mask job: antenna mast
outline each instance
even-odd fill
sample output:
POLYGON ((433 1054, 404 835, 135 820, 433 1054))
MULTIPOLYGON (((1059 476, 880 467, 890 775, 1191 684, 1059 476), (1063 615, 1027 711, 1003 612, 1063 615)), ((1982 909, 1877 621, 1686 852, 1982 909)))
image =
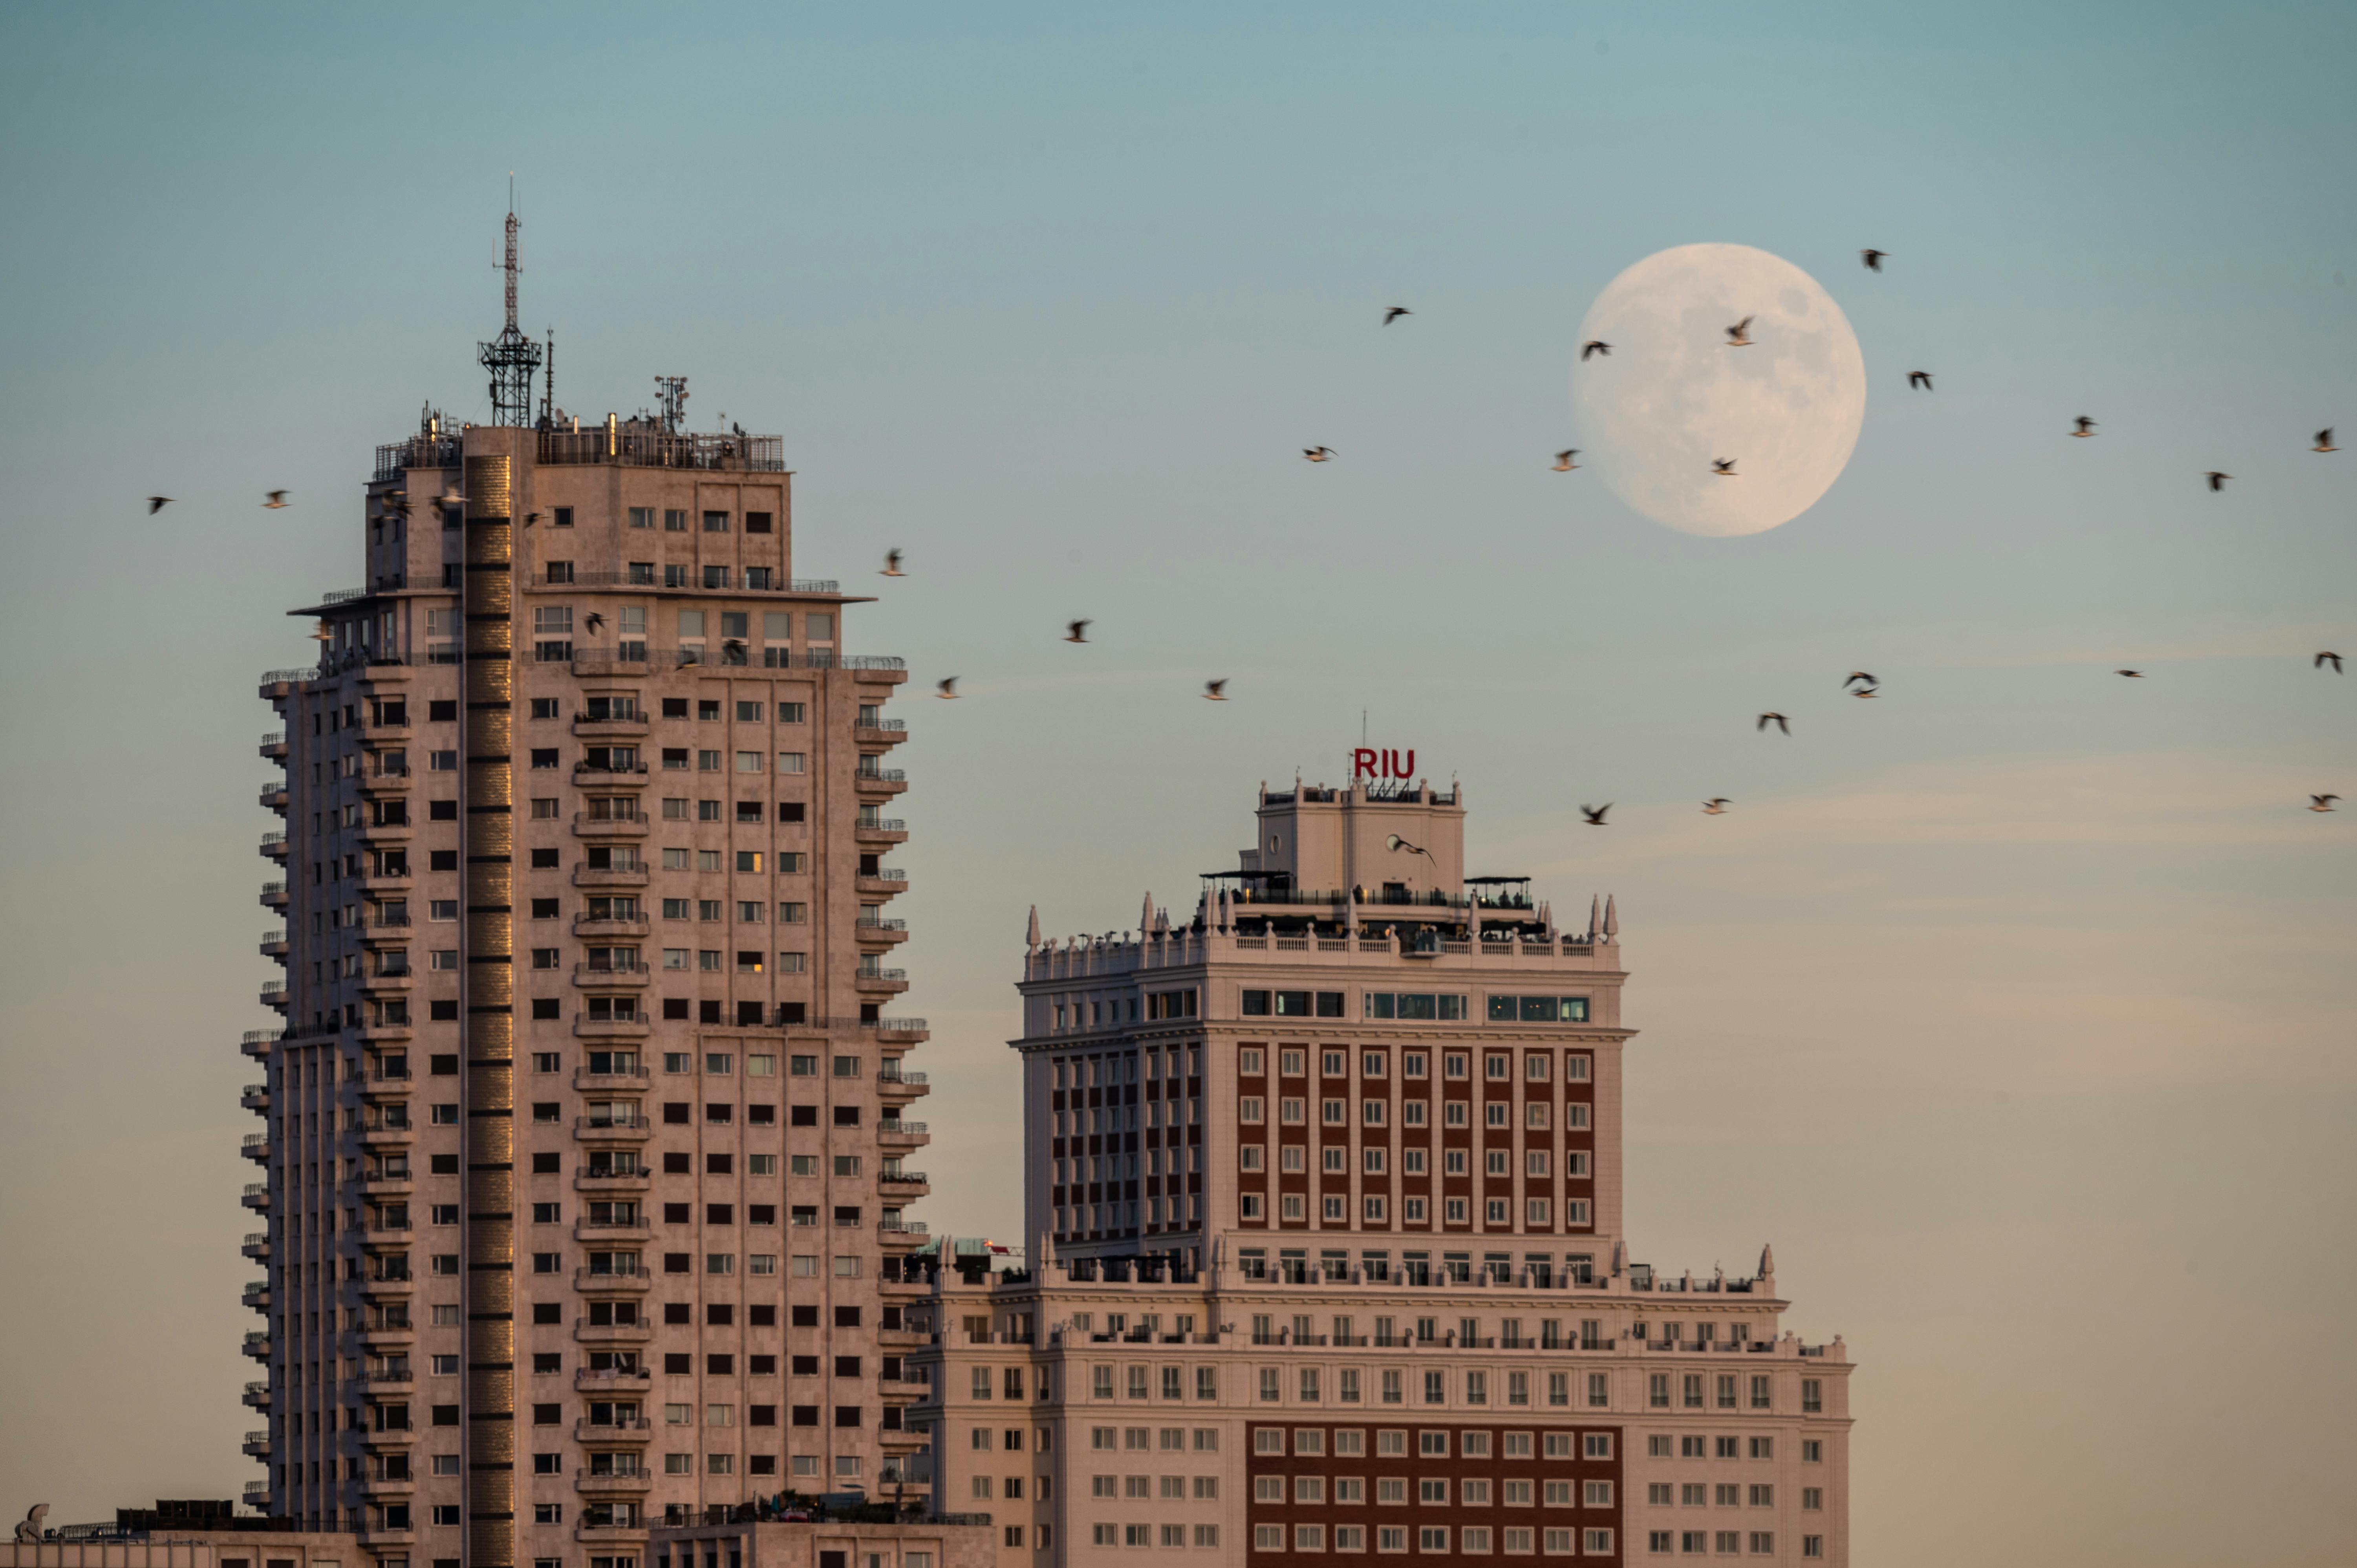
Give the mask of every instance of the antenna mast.
POLYGON ((547 330, 544 391, 541 423, 544 427, 553 428, 554 416, 553 387, 554 383, 554 332, 553 325, 547 330))
POLYGON ((542 347, 522 334, 517 326, 517 235, 520 225, 513 209, 512 194, 505 225, 504 297, 504 326, 497 339, 479 346, 479 361, 489 373, 493 425, 522 425, 531 423, 532 380, 542 362, 542 347))

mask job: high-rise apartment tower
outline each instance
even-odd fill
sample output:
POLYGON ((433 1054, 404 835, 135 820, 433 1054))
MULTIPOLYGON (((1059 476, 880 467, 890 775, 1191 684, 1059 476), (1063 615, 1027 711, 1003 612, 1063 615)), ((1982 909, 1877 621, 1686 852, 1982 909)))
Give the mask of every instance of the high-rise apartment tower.
POLYGON ((246 1141, 264 1175, 245 1198, 268 1222, 244 1247, 268 1272, 246 1294, 264 1324, 246 1348, 269 1371, 246 1395, 270 1420, 245 1445, 269 1466, 253 1500, 315 1528, 354 1529, 379 1568, 637 1567, 652 1524, 781 1490, 889 1493, 918 1438, 903 1429, 904 1261, 924 1230, 903 1215, 926 1187, 900 1163, 927 1135, 902 1110, 926 1089, 903 1055, 926 1037, 921 1021, 883 1015, 906 977, 888 961, 907 932, 891 909, 901 722, 882 715, 905 677, 899 660, 846 653, 851 596, 793 576, 791 490, 779 437, 685 432, 673 382, 662 415, 452 427, 429 412, 415 435, 380 447, 361 506, 366 584, 295 612, 318 627, 318 664, 264 678, 281 724, 262 748, 283 770, 262 792, 285 822, 261 847, 284 871, 262 897, 285 921, 263 945, 285 972, 262 996, 286 1022, 245 1042, 268 1072, 244 1097, 267 1129, 246 1141))

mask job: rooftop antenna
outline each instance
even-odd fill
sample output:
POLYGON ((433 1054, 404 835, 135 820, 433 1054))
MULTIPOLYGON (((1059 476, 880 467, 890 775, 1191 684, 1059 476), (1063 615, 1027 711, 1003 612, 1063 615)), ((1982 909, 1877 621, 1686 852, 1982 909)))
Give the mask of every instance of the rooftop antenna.
POLYGON ((496 340, 479 345, 479 361, 489 373, 493 425, 522 425, 531 422, 532 377, 542 362, 542 347, 521 332, 517 324, 517 236, 519 221, 514 209, 513 177, 511 174, 511 207, 505 221, 505 306, 503 328, 496 340))
POLYGON ((544 428, 553 428, 554 411, 553 388, 554 384, 554 332, 553 325, 547 328, 544 391, 541 424, 544 428))
POLYGON ((686 376, 658 376, 654 378, 658 390, 661 416, 668 434, 677 435, 683 425, 683 405, 688 398, 686 376))

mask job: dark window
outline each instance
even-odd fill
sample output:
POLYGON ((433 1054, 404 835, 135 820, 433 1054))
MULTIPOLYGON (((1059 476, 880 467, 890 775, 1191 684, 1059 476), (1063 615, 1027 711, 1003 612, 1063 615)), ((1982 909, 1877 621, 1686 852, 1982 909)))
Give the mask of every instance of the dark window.
POLYGON ((861 1307, 856 1305, 836 1306, 834 1310, 834 1320, 835 1327, 859 1327, 861 1323, 861 1307))
POLYGON ((554 1153, 533 1153, 532 1168, 533 1174, 561 1174, 561 1155, 554 1153))
POLYGON ((693 1353, 670 1352, 664 1355, 664 1370, 667 1375, 694 1375, 693 1353))
POLYGON ((1247 990, 1241 992, 1243 1015, 1251 1016, 1269 1015, 1271 1010, 1271 992, 1265 990, 1247 990))
POLYGON ((1316 994, 1316 1015, 1322 1018, 1340 1018, 1344 1016, 1344 993, 1338 992, 1320 992, 1316 994))
POLYGON ((834 1375, 838 1378, 858 1379, 861 1375, 861 1358, 856 1355, 838 1355, 834 1361, 834 1375))
POLYGON ((723 1103, 709 1103, 706 1107, 706 1120, 709 1124, 727 1124, 732 1122, 734 1106, 723 1103))
POLYGON ((454 1054, 436 1054, 429 1057, 429 1070, 433 1076, 456 1076, 457 1072, 457 1057, 454 1054))
POLYGON ((454 850, 428 850, 429 871, 456 871, 457 867, 457 852, 454 850))
POLYGON ((662 1155, 663 1164, 662 1168, 665 1174, 692 1174, 692 1155, 684 1151, 665 1151, 662 1155))
POLYGON ((457 803, 455 800, 436 800, 428 802, 428 817, 430 821, 456 821, 457 816, 457 803))
POLYGON ((536 848, 531 851, 531 867, 536 869, 560 869, 560 850, 554 848, 536 848))
POLYGON ((748 1123, 758 1125, 774 1125, 776 1121, 774 1105, 764 1103, 753 1103, 747 1106, 748 1123))
POLYGON ((535 898, 532 900, 532 918, 535 919, 553 919, 560 918, 558 898, 535 898))
POLYGON ((722 1376, 734 1375, 734 1358, 732 1354, 714 1353, 706 1356, 708 1375, 722 1376))
POLYGON ((431 1407, 432 1424, 438 1426, 456 1426, 459 1424, 459 1406, 456 1404, 437 1404, 431 1407))
POLYGON ((692 1222, 693 1205, 685 1202, 668 1202, 662 1205, 664 1224, 669 1225, 684 1225, 692 1222))
POLYGON ((562 1406, 558 1403, 534 1403, 533 1408, 533 1424, 538 1425, 557 1425, 563 1423, 562 1406))
POLYGON ((759 1027, 762 1021, 763 1004, 757 1001, 740 1001, 737 1004, 737 1025, 740 1027, 759 1027))
POLYGON ((791 1326, 819 1326, 817 1305, 791 1305, 791 1326))
POLYGON ((457 703, 454 700, 436 700, 428 702, 429 722, 455 722, 457 717, 457 703))
POLYGON ((666 697, 662 700, 662 716, 665 718, 688 718, 688 699, 666 697))
POLYGON ((836 1206, 834 1210, 834 1224, 842 1228, 856 1228, 861 1222, 861 1209, 856 1206, 836 1206))
MULTIPOLYGON (((804 1405, 791 1406, 792 1425, 799 1427, 816 1427, 819 1423, 820 1407, 804 1405)), ((822 1553, 840 1558, 845 1555, 842 1552, 822 1553)), ((841 1568, 839 1562, 834 1568, 841 1568)))
POLYGON ((663 998, 662 1003, 662 1017, 667 1020, 685 1020, 689 1015, 689 1000, 684 998, 663 998))
POLYGON ((562 1303, 533 1303, 532 1322, 535 1324, 562 1324, 562 1303))
POLYGON ((554 509, 554 526, 557 528, 570 528, 574 526, 574 509, 569 507, 558 507, 554 509))
POLYGON ((780 802, 778 808, 778 820, 782 822, 801 822, 805 821, 805 804, 802 802, 780 802))
POLYGON ((839 1428, 856 1427, 862 1425, 862 1412, 860 1407, 834 1407, 834 1425, 839 1428))
POLYGON ((666 1303, 663 1306, 663 1322, 667 1325, 692 1325, 692 1305, 685 1303, 666 1303))
POLYGON ((766 534, 771 532, 772 514, 766 511, 748 511, 745 515, 745 532, 749 534, 766 534))
POLYGON ((855 1127, 861 1124, 860 1108, 856 1106, 838 1106, 834 1108, 834 1124, 840 1127, 855 1127))
POLYGON ((555 769, 560 766, 559 748, 533 748, 530 753, 530 767, 534 769, 555 769))
POLYGON ((560 1017, 560 998, 534 998, 533 1002, 532 1018, 554 1020, 560 1017))
MULTIPOLYGON (((574 581, 573 564, 569 562, 551 562, 546 563, 546 581, 551 584, 569 584, 574 581)), ((559 509, 562 513, 569 514, 569 509, 559 509)))
MULTIPOLYGON (((776 1405, 756 1404, 748 1406, 748 1424, 756 1426, 775 1426, 778 1422, 776 1405)), ((774 1360, 774 1358, 754 1358, 755 1361, 774 1360)))
POLYGON ((703 1000, 698 1003, 698 1021, 703 1024, 718 1025, 722 1022, 722 1004, 716 1000, 703 1000))
POLYGON ((458 1170, 458 1156, 455 1154, 435 1154, 430 1156, 430 1175, 457 1175, 458 1170))
POLYGON ((665 1102, 662 1109, 662 1121, 668 1124, 687 1124, 691 1119, 692 1105, 684 1102, 665 1102))
POLYGON ((774 1304, 755 1304, 748 1306, 748 1321, 750 1326, 774 1326, 776 1321, 776 1307, 774 1304))
POLYGON ((780 1026, 803 1025, 806 1021, 806 1004, 800 1002, 780 1003, 779 1006, 778 1022, 780 1026))
POLYGON ((733 1172, 733 1155, 726 1153, 707 1153, 705 1164, 706 1174, 716 1175, 727 1175, 733 1172))
POLYGON ((668 1274, 685 1274, 691 1273, 692 1253, 664 1253, 664 1273, 668 1274))
POLYGON ((798 1105, 790 1106, 790 1125, 816 1127, 817 1123, 817 1107, 813 1105, 798 1105))
POLYGON ((765 815, 762 803, 756 800, 741 800, 736 803, 736 821, 741 824, 758 824, 764 821, 765 815))
POLYGON ((1275 1015, 1286 1016, 1306 1016, 1311 1014, 1312 1007, 1311 993, 1306 991, 1276 991, 1275 994, 1275 1015))
POLYGON ((734 1305, 728 1303, 706 1303, 706 1321, 708 1325, 727 1326, 733 1323, 734 1305))
POLYGON ((791 1358, 791 1373, 795 1377, 818 1376, 820 1369, 820 1358, 814 1355, 796 1355, 791 1358))
POLYGON ((458 1015, 458 1004, 455 999, 431 1000, 429 1004, 429 1020, 434 1021, 456 1021, 458 1015))

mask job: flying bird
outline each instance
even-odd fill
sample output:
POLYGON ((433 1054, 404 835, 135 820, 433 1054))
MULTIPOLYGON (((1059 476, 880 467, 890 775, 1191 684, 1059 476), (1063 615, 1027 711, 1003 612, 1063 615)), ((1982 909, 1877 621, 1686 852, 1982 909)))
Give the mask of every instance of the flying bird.
POLYGON ((2144 678, 2143 672, 2131 669, 2120 669, 2114 671, 2116 675, 2127 678, 2144 678))
POLYGON ((1074 619, 1068 624, 1068 632, 1064 640, 1074 643, 1084 643, 1089 640, 1085 636, 1085 630, 1092 622, 1088 619, 1074 619))
POLYGON ((1587 825, 1609 825, 1606 821, 1606 815, 1612 807, 1613 802, 1608 802, 1605 806, 1598 808, 1592 808, 1584 804, 1580 806, 1587 825))
POLYGON ((2218 471, 2209 471, 2205 475, 2209 489, 2214 492, 2222 490, 2222 485, 2233 476, 2218 471))
POLYGON ((959 695, 955 689, 959 677, 943 678, 937 682, 936 697, 942 699, 954 701, 959 695))
POLYGON ((317 623, 314 633, 310 634, 310 639, 325 644, 332 640, 332 633, 328 623, 325 620, 321 620, 317 623))
POLYGON ((2332 453, 2340 449, 2332 444, 2332 429, 2328 427, 2316 433, 2316 444, 2310 450, 2319 453, 2332 453))
POLYGON ((1921 371, 1912 371, 1908 373, 1909 383, 1911 390, 1918 388, 1928 391, 1933 390, 1932 373, 1921 371))
POLYGON ((1577 456, 1578 449, 1566 449, 1556 454, 1553 471, 1561 472, 1572 471, 1581 467, 1571 460, 1577 456))
POLYGON ((175 498, 164 496, 150 496, 147 499, 148 515, 153 516, 161 510, 163 507, 173 502, 175 498))
POLYGON ((2097 422, 2087 416, 2078 416, 2074 422, 2076 428, 2070 434, 2078 438, 2088 438, 2093 435, 2093 427, 2097 422))
POLYGON ((1609 358, 1612 346, 1609 342, 1599 339, 1587 341, 1583 344, 1579 357, 1583 362, 1592 356, 1599 354, 1609 358))
POLYGON ((605 623, 605 618, 601 612, 590 611, 585 615, 584 623, 586 629, 594 634, 601 630, 605 623))
POLYGON ((1206 681, 1204 695, 1206 700, 1216 701, 1225 701, 1224 688, 1227 683, 1227 678, 1206 681))
POLYGON ((1713 459, 1713 469, 1716 477, 1738 477, 1735 471, 1736 459, 1713 459))
POLYGON ((1323 445, 1315 447, 1303 449, 1303 456, 1312 463, 1324 463, 1336 454, 1323 445))
POLYGON ((406 518, 411 512, 411 504, 405 491, 389 492, 382 498, 382 505, 388 510, 406 518))
POLYGON ((523 521, 523 526, 527 529, 534 527, 542 513, 536 510, 527 513, 523 521))
POLYGON ((899 577, 907 575, 901 570, 902 553, 898 547, 888 549, 885 560, 885 564, 880 574, 888 577, 899 577))
POLYGON ((1848 694, 1857 698, 1874 698, 1878 696, 1878 691, 1872 687, 1861 687, 1851 691, 1848 694))
POLYGON ((2336 673, 2342 673, 2342 659, 2338 653, 2327 650, 2316 653, 2313 660, 2312 668, 2321 669, 2329 661, 2336 673))
POLYGON ((1753 346, 1753 340, 1748 336, 1748 328, 1754 317, 1748 316, 1736 324, 1725 329, 1728 341, 1725 346, 1729 348, 1753 346))
POLYGON ((1391 306, 1386 309, 1382 325, 1387 327, 1397 318, 1413 313, 1407 307, 1391 306))
POLYGON ((1730 803, 1726 798, 1712 798, 1703 803, 1703 813, 1714 815, 1725 814, 1727 806, 1730 803))
POLYGON ((289 492, 284 489, 274 489, 267 492, 264 504, 265 510, 284 510, 289 503, 285 499, 289 492))
POLYGON ((2311 794, 2312 803, 2309 810, 2319 812, 2327 812, 2334 810, 2333 803, 2341 798, 2336 794, 2311 794))
POLYGON ((1878 249, 1867 248, 1860 252, 1864 264, 1867 269, 1878 273, 1881 270, 1880 262, 1889 253, 1878 249))
POLYGON ((1852 671, 1843 683, 1845 691, 1860 682, 1869 688, 1879 685, 1878 679, 1868 672, 1861 671, 1852 671))
POLYGON ((1771 721, 1786 736, 1790 735, 1789 723, 1786 715, 1772 711, 1760 714, 1755 729, 1762 733, 1771 721))

